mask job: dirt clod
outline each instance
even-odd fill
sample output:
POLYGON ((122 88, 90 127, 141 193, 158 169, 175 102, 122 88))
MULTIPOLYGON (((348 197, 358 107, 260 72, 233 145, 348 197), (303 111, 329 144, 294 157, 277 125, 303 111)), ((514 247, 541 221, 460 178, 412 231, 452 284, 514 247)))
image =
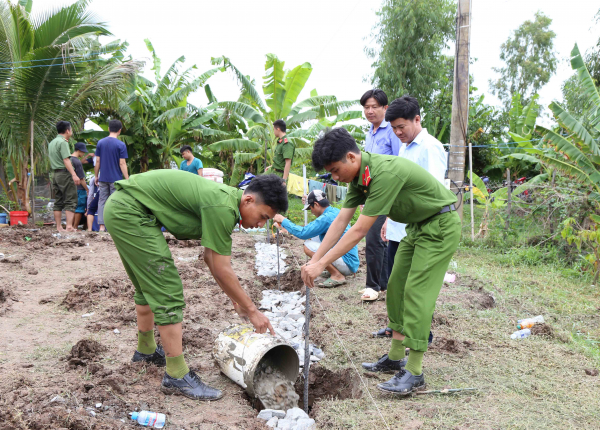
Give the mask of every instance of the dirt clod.
MULTIPOLYGON (((281 275, 280 276, 280 283, 282 291, 300 291, 304 284, 302 280, 300 271, 291 267, 288 271, 281 275)), ((262 285, 263 289, 278 289, 277 276, 271 277, 258 276, 258 279, 262 285)))
POLYGON ((432 343, 429 348, 432 351, 436 351, 454 354, 465 355, 467 350, 473 350, 475 343, 468 340, 460 341, 453 339, 442 337, 436 337, 432 343))
POLYGON ((107 349, 98 342, 93 340, 84 339, 77 342, 72 348, 70 353, 66 358, 70 367, 85 366, 89 363, 99 361, 100 359, 99 354, 105 351, 107 349))
POLYGON ((71 261, 77 261, 81 259, 81 256, 77 255, 78 256, 73 256, 71 259, 71 261))
POLYGON ((585 373, 590 376, 598 376, 599 374, 599 373, 598 369, 592 368, 588 369, 585 369, 585 373))

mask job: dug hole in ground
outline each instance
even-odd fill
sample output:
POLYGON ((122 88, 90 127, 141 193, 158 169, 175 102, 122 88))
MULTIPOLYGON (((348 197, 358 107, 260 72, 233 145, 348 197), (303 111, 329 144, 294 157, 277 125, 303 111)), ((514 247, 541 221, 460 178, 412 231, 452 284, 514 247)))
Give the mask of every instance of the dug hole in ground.
MULTIPOLYGON (((360 247, 361 270, 347 285, 333 289, 313 289, 310 341, 322 350, 322 359, 310 367, 310 416, 319 428, 385 428, 384 420, 393 428, 553 428, 574 427, 597 428, 600 417, 598 359, 585 339, 600 339, 599 289, 562 277, 552 269, 537 270, 499 266, 487 254, 461 248, 455 257, 456 282, 443 285, 434 316, 434 341, 423 359, 429 389, 477 387, 477 393, 423 396, 399 399, 380 394, 374 387, 392 375, 371 374, 360 369, 360 362, 375 360, 389 350, 389 340, 370 338, 370 333, 386 324, 385 301, 363 304, 357 291, 365 285, 364 252, 360 247), (525 340, 510 340, 518 319, 543 314, 547 323, 525 340), (351 362, 357 365, 373 399, 361 382, 351 362), (343 339, 348 356, 336 338, 343 339)), ((214 281, 202 259, 203 249, 198 241, 178 241, 167 235, 168 241, 183 282, 187 306, 184 312, 184 349, 189 366, 208 384, 224 390, 224 399, 209 403, 163 395, 159 389, 164 369, 130 361, 137 344, 133 290, 109 235, 78 233, 56 238, 48 227, 33 232, 23 227, 0 230, 0 336, 0 429, 113 429, 138 427, 128 419, 128 412, 146 410, 167 414, 167 429, 266 429, 266 421, 258 418, 260 406, 238 385, 220 373, 212 354, 215 338, 228 327, 241 323, 227 298, 214 281)), ((256 237, 240 232, 233 235, 232 264, 244 287, 256 304, 266 305, 264 290, 277 291, 276 276, 258 277, 256 267, 256 237)), ((280 282, 285 292, 298 292, 303 286, 291 253, 302 263, 302 240, 284 239, 287 269, 280 282)), ((289 323, 287 343, 294 344, 296 324, 289 323)), ((301 400, 302 382, 299 377, 294 388, 301 400)))

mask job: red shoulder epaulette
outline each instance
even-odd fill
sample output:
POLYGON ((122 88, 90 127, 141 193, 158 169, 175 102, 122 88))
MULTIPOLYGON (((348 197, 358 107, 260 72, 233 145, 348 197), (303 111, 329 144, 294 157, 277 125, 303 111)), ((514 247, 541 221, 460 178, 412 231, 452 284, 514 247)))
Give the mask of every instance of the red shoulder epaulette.
POLYGON ((287 138, 284 138, 284 143, 288 143, 288 142, 287 138))

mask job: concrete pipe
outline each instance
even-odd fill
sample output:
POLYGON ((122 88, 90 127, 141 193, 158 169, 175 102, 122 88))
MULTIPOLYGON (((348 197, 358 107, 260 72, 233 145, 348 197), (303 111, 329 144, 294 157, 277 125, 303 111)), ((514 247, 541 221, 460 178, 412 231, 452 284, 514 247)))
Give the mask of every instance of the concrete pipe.
POLYGON ((255 397, 254 384, 255 373, 263 361, 268 362, 270 366, 274 367, 282 372, 288 380, 294 383, 299 376, 299 358, 295 350, 281 338, 274 337, 270 333, 262 334, 255 333, 253 325, 243 324, 229 327, 217 337, 213 351, 213 355, 222 372, 228 377, 243 388, 250 396, 255 397))

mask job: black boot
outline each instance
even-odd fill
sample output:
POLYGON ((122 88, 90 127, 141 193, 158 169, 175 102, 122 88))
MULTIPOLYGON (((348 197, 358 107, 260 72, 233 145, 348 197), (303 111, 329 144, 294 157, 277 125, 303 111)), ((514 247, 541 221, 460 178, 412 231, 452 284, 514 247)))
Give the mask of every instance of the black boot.
POLYGON ((421 391, 426 389, 425 379, 423 374, 416 376, 406 369, 403 369, 388 381, 378 384, 377 388, 381 391, 402 396, 405 396, 417 391, 421 391))
POLYGON ((200 378, 191 369, 183 378, 179 379, 173 378, 165 372, 161 386, 161 391, 166 394, 178 395, 182 395, 189 398, 197 400, 218 400, 223 397, 222 391, 211 387, 203 383, 200 378))
POLYGON ((162 346, 157 346, 155 352, 151 354, 143 354, 136 350, 131 361, 133 362, 137 362, 141 361, 154 364, 159 367, 164 367, 166 364, 165 354, 162 346))
POLYGON ((407 362, 407 358, 399 360, 391 360, 388 358, 388 354, 384 354, 378 361, 374 363, 362 363, 362 367, 368 371, 377 372, 389 373, 398 372, 406 366, 407 362))

